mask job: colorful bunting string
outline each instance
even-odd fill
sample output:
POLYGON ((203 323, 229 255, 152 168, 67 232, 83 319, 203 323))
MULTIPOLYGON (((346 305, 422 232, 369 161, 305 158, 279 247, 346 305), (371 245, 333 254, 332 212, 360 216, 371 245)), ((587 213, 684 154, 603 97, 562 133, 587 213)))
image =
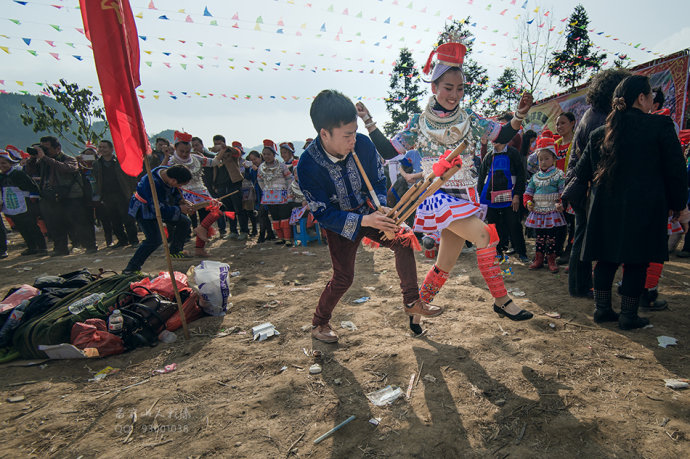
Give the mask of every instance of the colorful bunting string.
MULTIPOLYGON (((185 14, 185 18, 180 22, 196 22, 192 19, 195 15, 186 13, 184 9, 176 11, 172 10, 159 10, 151 1, 146 10, 139 11, 136 16, 141 19, 144 19, 143 12, 146 11, 153 10, 157 12, 163 12, 167 13, 171 16, 178 14, 185 14)), ((230 18, 219 17, 217 18, 210 13, 206 5, 203 12, 198 16, 200 20, 211 17, 214 18, 211 25, 218 26, 218 19, 223 20, 232 20, 239 21, 239 16, 237 13, 230 18)), ((341 14, 363 20, 366 20, 365 16, 361 11, 355 15, 350 15, 347 8, 340 13, 337 12, 331 4, 328 8, 322 11, 332 14, 341 14)), ((645 47, 641 47, 641 43, 633 44, 632 42, 626 43, 623 42, 624 45, 659 56, 661 53, 655 53, 645 47)), ((414 5, 412 1, 405 7, 402 6, 395 0, 390 5, 401 8, 406 8, 407 10, 414 9, 414 5)), ((44 6, 46 5, 38 2, 21 1, 21 2, 16 1, 14 2, 23 5, 37 5, 44 6)), ((510 4, 514 9, 527 9, 526 6, 528 2, 526 0, 521 7, 518 7, 512 0, 510 4)), ((424 14, 431 15, 426 6, 418 11, 419 13, 424 14)), ((383 22, 385 24, 395 24, 395 21, 391 21, 391 17, 387 17, 383 22)), ((174 20, 164 14, 158 16, 159 19, 164 20, 174 20)), ((310 3, 306 3, 302 6, 314 10, 318 10, 310 3)), ((606 33, 593 28, 589 30, 596 33, 600 36, 606 33)), ((326 30, 326 22, 318 29, 321 32, 326 30)), ((286 3, 295 7, 295 2, 292 0, 287 0, 286 3)), ((405 26, 404 20, 397 23, 400 28, 405 26)), ((538 5, 534 10, 535 14, 540 11, 540 8, 538 5)), ((436 11, 432 16, 440 16, 440 11, 436 11)), ((507 8, 497 14, 504 15, 507 10, 507 8)), ((549 17, 550 11, 546 11, 544 14, 545 17, 549 17)), ((446 20, 453 20, 453 15, 449 15, 446 20)), ((486 10, 491 10, 491 4, 487 4, 486 10)), ((375 17, 370 20, 377 22, 381 22, 375 17)), ((603 36, 610 39, 610 34, 603 36)), ((405 12, 404 15, 409 16, 409 12, 405 12)), ((564 18, 561 22, 564 22, 568 18, 564 18)), ((255 27, 254 30, 260 30, 260 28, 255 27)), ((468 2, 469 6, 473 4, 472 2, 468 2)), ((232 28, 240 28, 233 25, 232 28)), ((517 19, 520 15, 519 13, 516 17, 517 19)), ((620 40, 617 38, 612 38, 615 40, 620 40)), ((285 33, 284 32, 276 32, 278 33, 285 33)), ((57 5, 50 5, 54 7, 57 5)))
MULTIPOLYGON (((286 101, 313 100, 314 96, 294 95, 239 94, 215 93, 196 91, 175 91, 155 89, 152 90, 140 88, 137 90, 139 99, 149 99, 160 100, 162 97, 177 100, 196 98, 211 98, 235 100, 286 101)), ((59 84, 52 84, 44 82, 34 82, 34 84, 42 89, 38 92, 27 89, 14 90, 10 91, 7 86, 8 80, 0 79, 0 94, 18 93, 26 95, 30 95, 41 94, 50 97, 50 93, 45 90, 45 86, 51 85, 59 88, 59 84)), ((364 101, 403 101, 399 98, 377 97, 357 95, 358 96, 350 96, 353 100, 364 101)), ((18 87, 23 88, 30 84, 29 82, 15 80, 14 82, 18 87)), ((492 98, 486 98, 473 101, 481 103, 489 103, 496 100, 492 98)), ((420 98, 412 98, 412 100, 426 100, 428 96, 424 96, 420 98)), ((93 90, 93 86, 85 86, 93 90)), ((472 101, 467 98, 466 103, 472 101)))

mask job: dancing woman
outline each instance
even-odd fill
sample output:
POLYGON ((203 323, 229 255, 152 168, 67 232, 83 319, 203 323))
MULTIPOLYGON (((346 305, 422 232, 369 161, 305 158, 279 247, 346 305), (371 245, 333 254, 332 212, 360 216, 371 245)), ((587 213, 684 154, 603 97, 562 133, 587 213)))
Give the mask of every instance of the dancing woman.
MULTIPOLYGON (((532 95, 527 93, 522 96, 516 113, 510 124, 502 125, 482 118, 460 104, 463 99, 465 82, 462 66, 467 47, 460 43, 445 43, 432 51, 424 69, 424 74, 429 74, 433 57, 437 56, 430 82, 433 95, 422 113, 413 115, 407 126, 389 141, 377 127, 366 107, 361 103, 357 104, 358 115, 362 118, 371 138, 380 154, 387 160, 415 148, 421 154, 423 171, 418 177, 427 176, 431 171, 433 165, 446 150, 453 150, 465 139, 470 140, 470 146, 474 147, 485 132, 493 142, 507 143, 514 137, 532 104, 532 95)), ((496 258, 496 245, 499 241, 494 225, 486 225, 480 217, 485 211, 480 205, 476 190, 478 174, 473 160, 474 152, 466 151, 461 155, 462 167, 439 191, 424 201, 417 210, 414 231, 428 233, 441 230, 440 246, 436 263, 428 273, 420 289, 420 298, 429 304, 443 286, 467 239, 477 247, 477 260, 479 268, 495 300, 494 311, 501 317, 505 316, 516 321, 530 319, 533 314, 518 307, 507 294, 496 258)), ((409 325, 418 324, 421 316, 413 316, 409 325)))

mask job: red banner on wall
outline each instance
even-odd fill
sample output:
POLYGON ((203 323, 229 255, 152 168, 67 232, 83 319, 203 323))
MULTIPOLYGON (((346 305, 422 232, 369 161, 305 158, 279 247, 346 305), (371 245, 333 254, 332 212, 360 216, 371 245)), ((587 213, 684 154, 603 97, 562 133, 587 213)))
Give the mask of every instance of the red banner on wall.
MULTIPOLYGON (((664 108, 670 110, 670 115, 676 125, 677 129, 683 129, 690 102, 688 83, 690 77, 689 56, 690 50, 687 49, 659 59, 631 68, 631 72, 648 76, 653 89, 660 86, 665 96, 664 108)), ((578 122, 589 107, 586 101, 587 85, 585 84, 576 88, 575 92, 559 94, 537 102, 527 116, 525 123, 525 129, 531 129, 538 133, 547 128, 555 132, 556 117, 563 112, 573 112, 578 122)))

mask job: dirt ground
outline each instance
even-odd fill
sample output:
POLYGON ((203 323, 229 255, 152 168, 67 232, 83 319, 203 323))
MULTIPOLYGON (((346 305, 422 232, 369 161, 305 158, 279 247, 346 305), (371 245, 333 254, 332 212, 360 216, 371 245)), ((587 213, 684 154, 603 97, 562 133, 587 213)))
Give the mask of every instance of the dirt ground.
MULTIPOLYGON (((591 320, 593 301, 568 297, 566 273, 531 272, 517 262, 506 286, 525 293, 515 301, 535 313, 534 319, 523 323, 501 319, 491 310, 491 298, 476 267, 474 253, 463 254, 435 302, 447 308, 442 316, 425 321, 426 334, 420 338, 411 337, 403 310, 391 251, 360 248, 354 284, 335 310, 332 323, 342 339, 335 346, 311 340, 309 329, 312 313, 330 273, 330 258, 325 245, 290 249, 267 244, 218 240, 212 243, 212 259, 228 262, 240 275, 234 278, 230 311, 224 318, 207 317, 190 324, 191 339, 186 342, 180 329, 177 341, 98 360, 52 361, 30 367, 6 366, 0 369, 0 457, 290 457, 429 457, 577 457, 682 458, 690 452, 690 392, 665 388, 664 378, 690 378, 689 340, 690 264, 672 256, 659 287, 671 306, 668 311, 650 313, 653 328, 623 332, 613 325, 598 326, 591 320), (411 374, 420 375, 408 401, 403 397, 387 407, 375 407, 364 395, 392 384, 406 392, 411 374), (251 341, 251 326, 270 320, 281 334, 261 343, 251 341), (323 351, 323 373, 310 376, 311 349, 323 351), (313 440, 353 415, 357 418, 318 445, 313 440), (87 381, 107 365, 121 370, 98 382, 87 381), (660 348, 656 342, 660 334, 679 338, 677 347, 660 348), (177 371, 151 377, 151 371, 176 362, 177 371), (352 331, 341 328, 341 321, 352 321, 358 328, 352 331), (7 398, 23 394, 25 401, 9 403, 7 398), (369 296, 367 303, 353 304, 353 299, 369 296), (560 312, 561 318, 548 317, 549 312, 560 312), (380 419, 377 427, 368 420, 380 419)), ((56 259, 18 257, 17 236, 12 236, 9 259, 0 261, 1 293, 18 283, 31 283, 40 273, 58 274, 82 267, 122 270, 133 249, 103 250, 94 255, 78 254, 56 259)), ((143 267, 152 274, 166 267, 159 251, 143 267)), ((422 279, 432 262, 418 254, 418 275, 422 279)), ((192 262, 175 262, 175 270, 186 271, 192 262)))

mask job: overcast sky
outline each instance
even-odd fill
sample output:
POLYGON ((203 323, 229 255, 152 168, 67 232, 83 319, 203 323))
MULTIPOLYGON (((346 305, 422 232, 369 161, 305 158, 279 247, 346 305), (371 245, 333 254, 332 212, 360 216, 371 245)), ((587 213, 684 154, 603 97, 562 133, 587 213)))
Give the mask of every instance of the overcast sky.
MULTIPOLYGON (((389 82, 389 74, 402 46, 412 49, 416 63, 422 67, 447 19, 471 16, 475 35, 473 57, 487 68, 492 81, 508 66, 514 66, 517 26, 527 13, 538 17, 531 26, 537 28, 547 10, 560 31, 578 1, 540 2, 532 0, 457 0, 453 1, 367 0, 334 1, 276 0, 230 1, 130 0, 141 39, 141 107, 150 135, 165 129, 183 129, 210 142, 213 135, 219 133, 251 147, 267 137, 279 142, 315 136, 308 115, 310 98, 325 88, 336 88, 354 99, 361 97, 381 125, 387 118, 384 102, 389 82)), ((75 29, 82 27, 77 0, 42 0, 21 2, 2 0, 0 45, 10 52, 0 51, 2 89, 13 91, 24 89, 36 94, 40 89, 36 82, 54 83, 60 78, 99 90, 92 55, 85 36, 75 29)), ((658 4, 636 0, 585 0, 581 2, 588 12, 593 42, 611 55, 617 52, 629 55, 636 65, 659 56, 680 50, 690 45, 690 1, 668 0, 658 4)), ((538 97, 544 97, 560 89, 546 83, 538 97)))

